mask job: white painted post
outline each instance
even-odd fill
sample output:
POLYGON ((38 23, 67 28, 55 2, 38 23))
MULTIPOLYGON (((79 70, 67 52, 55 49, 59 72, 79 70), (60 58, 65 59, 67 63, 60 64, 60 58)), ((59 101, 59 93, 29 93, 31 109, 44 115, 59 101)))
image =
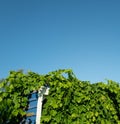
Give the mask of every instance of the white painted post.
POLYGON ((36 119, 36 124, 40 124, 41 115, 42 111, 42 107, 43 95, 48 95, 49 91, 49 88, 44 86, 42 86, 39 91, 38 94, 38 99, 37 106, 36 119))
POLYGON ((36 124, 40 124, 40 121, 42 109, 42 105, 43 95, 40 95, 42 96, 38 97, 37 109, 36 120, 36 124))

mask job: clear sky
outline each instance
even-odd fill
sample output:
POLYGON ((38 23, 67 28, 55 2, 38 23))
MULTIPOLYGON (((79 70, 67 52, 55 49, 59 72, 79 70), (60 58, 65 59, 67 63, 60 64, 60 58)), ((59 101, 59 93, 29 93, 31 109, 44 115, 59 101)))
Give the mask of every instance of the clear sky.
POLYGON ((99 81, 104 81, 104 79, 111 79, 120 82, 120 0, 0 0, 0 78, 4 78, 8 75, 10 70, 14 70, 23 69, 26 71, 31 70, 31 71, 43 74, 59 69, 66 69, 71 68, 77 77, 81 80, 88 80, 93 83, 99 81))

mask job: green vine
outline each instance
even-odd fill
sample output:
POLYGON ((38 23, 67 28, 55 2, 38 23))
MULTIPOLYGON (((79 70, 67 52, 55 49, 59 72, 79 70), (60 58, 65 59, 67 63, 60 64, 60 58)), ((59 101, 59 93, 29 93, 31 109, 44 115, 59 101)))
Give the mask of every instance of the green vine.
POLYGON ((50 91, 48 96, 46 96, 46 101, 43 105, 41 121, 41 124, 120 124, 120 87, 119 83, 109 80, 105 83, 101 82, 93 84, 87 81, 81 81, 76 78, 72 71, 72 70, 67 69, 69 70, 59 70, 51 72, 45 75, 41 75, 33 72, 29 72, 25 74, 21 71, 11 71, 9 75, 6 79, 2 80, 0 84, 0 123, 3 124, 13 124, 20 123, 23 118, 25 118, 27 113, 24 111, 27 109, 28 105, 28 98, 29 94, 35 90, 39 90, 40 87, 46 84, 50 86, 50 91))

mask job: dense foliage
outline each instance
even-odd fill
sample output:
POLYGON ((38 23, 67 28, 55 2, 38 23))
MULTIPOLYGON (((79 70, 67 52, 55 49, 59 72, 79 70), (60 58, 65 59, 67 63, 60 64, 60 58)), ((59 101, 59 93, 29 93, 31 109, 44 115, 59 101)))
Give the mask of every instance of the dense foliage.
POLYGON ((37 74, 33 72, 29 72, 25 74, 21 71, 11 71, 9 75, 6 79, 2 80, 0 84, 0 123, 3 124, 15 124, 20 122, 26 115, 25 110, 27 109, 28 105, 28 97, 31 91, 38 90, 41 86, 46 85, 46 84, 50 86, 50 92, 48 96, 46 96, 46 101, 43 105, 42 115, 41 122, 43 124, 120 124, 120 87, 119 83, 109 80, 105 83, 101 82, 92 84, 90 82, 86 81, 81 81, 76 78, 72 71, 73 70, 60 70, 52 72, 51 72, 45 75, 43 75, 37 74))

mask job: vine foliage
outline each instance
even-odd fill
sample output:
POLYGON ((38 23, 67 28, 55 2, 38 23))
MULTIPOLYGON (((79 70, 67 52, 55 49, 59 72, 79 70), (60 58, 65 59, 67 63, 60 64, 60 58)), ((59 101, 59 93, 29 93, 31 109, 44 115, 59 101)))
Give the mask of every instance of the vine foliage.
POLYGON ((92 84, 90 82, 86 81, 81 81, 77 79, 72 71, 73 70, 66 69, 64 70, 59 70, 51 72, 45 75, 38 74, 33 72, 29 72, 26 74, 21 71, 10 71, 10 73, 8 77, 0 82, 0 123, 3 124, 14 124, 19 123, 23 120, 22 119, 26 117, 26 113, 25 111, 28 107, 28 98, 29 94, 35 90, 39 90, 40 87, 44 85, 49 85, 50 87, 49 95, 47 97, 46 95, 46 100, 43 105, 41 121, 41 124, 114 124, 120 124, 120 87, 119 83, 109 80, 105 83, 104 82, 100 82, 92 84))

